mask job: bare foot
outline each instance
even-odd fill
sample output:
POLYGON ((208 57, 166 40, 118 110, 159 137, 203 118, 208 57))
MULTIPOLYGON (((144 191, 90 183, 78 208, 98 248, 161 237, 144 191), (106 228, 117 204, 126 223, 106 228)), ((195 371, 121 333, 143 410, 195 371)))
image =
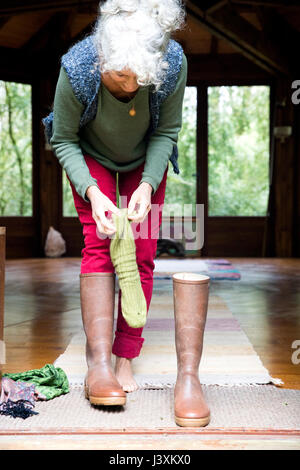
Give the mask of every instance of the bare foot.
POLYGON ((115 369, 115 374, 117 379, 124 391, 129 392, 135 391, 139 388, 133 376, 131 363, 132 359, 128 359, 123 357, 116 356, 115 369))

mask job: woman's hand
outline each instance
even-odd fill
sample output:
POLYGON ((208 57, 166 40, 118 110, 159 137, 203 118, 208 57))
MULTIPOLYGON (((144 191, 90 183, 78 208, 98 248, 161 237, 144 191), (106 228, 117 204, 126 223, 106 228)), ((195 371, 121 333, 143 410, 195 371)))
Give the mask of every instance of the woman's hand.
POLYGON ((89 186, 86 192, 87 197, 90 199, 92 208, 92 216, 96 223, 98 228, 99 232, 107 235, 111 235, 116 232, 116 228, 111 218, 106 217, 105 211, 112 212, 118 215, 121 215, 121 211, 114 204, 105 194, 103 194, 97 186, 89 186))
POLYGON ((152 186, 146 182, 142 182, 138 187, 133 193, 131 197, 130 201, 128 205, 128 219, 132 220, 135 223, 139 223, 143 222, 148 213, 151 209, 151 202, 152 186), (137 203, 139 205, 139 209, 135 212, 135 207, 137 203))

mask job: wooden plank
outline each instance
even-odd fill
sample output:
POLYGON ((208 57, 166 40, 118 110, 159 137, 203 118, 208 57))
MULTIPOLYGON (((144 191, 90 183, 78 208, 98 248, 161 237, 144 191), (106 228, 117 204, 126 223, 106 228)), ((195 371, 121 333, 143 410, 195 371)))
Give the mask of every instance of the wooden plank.
POLYGON ((218 54, 218 46, 219 40, 215 36, 211 35, 210 53, 211 54, 215 56, 218 54))
POLYGON ((188 86, 195 86, 199 85, 199 82, 206 81, 211 83, 218 83, 221 85, 228 84, 249 83, 255 83, 264 81, 270 83, 270 74, 239 53, 229 54, 225 54, 187 54, 188 66, 188 86))
POLYGON ((283 55, 285 55, 288 63, 293 65, 291 69, 297 79, 299 75, 300 69, 297 61, 295 61, 295 49, 293 45, 299 43, 300 36, 299 31, 292 27, 282 14, 273 9, 263 6, 255 6, 254 9, 256 15, 260 23, 262 30, 261 34, 265 36, 265 40, 273 47, 283 55))
MULTIPOLYGON (((206 14, 208 13, 212 13, 222 7, 228 3, 228 0, 221 0, 217 1, 209 2, 204 9, 206 14), (212 3, 211 4, 211 5, 208 4, 212 3)), ((201 4, 202 8, 204 7, 201 4)))
POLYGON ((275 252, 275 204, 273 186, 273 174, 274 166, 273 164, 275 156, 275 147, 274 130, 276 119, 276 99, 275 88, 274 83, 270 83, 270 124, 269 128, 270 144, 269 149, 270 153, 269 160, 269 190, 267 208, 264 223, 263 243, 262 248, 262 257, 274 256, 275 252))
POLYGON ((216 257, 240 256, 253 257, 260 257, 262 252, 262 248, 264 224, 264 217, 215 217, 209 216, 206 221, 207 231, 207 235, 204 241, 205 252, 205 256, 216 257))
POLYGON ((34 436, 39 435, 44 436, 59 435, 63 436, 76 435, 80 435, 84 436, 89 435, 93 435, 97 436, 104 435, 110 436, 115 435, 137 435, 139 440, 141 435, 145 435, 149 436, 154 435, 164 435, 169 436, 173 435, 202 436, 216 436, 220 435, 225 436, 275 436, 296 437, 300 437, 300 431, 297 429, 293 429, 249 428, 242 427, 230 428, 216 428, 212 427, 192 428, 185 429, 179 426, 175 427, 163 428, 164 427, 151 429, 147 428, 122 428, 118 429, 77 427, 72 429, 68 428, 50 429, 37 428, 32 430, 9 430, 0 430, 0 436, 7 436, 19 435, 26 436, 34 436))
POLYGON ((1 59, 0 64, 0 80, 15 81, 23 83, 30 83, 34 75, 35 68, 33 59, 32 55, 26 53, 19 50, 15 50, 11 48, 0 47, 0 55, 1 59))
POLYGON ((294 134, 283 143, 277 138, 275 142, 274 183, 275 213, 275 256, 282 257, 288 257, 293 256, 294 248, 294 217, 295 211, 294 201, 296 189, 295 190, 294 172, 296 167, 295 154, 296 136, 299 131, 296 128, 294 120, 294 107, 291 100, 291 85, 290 80, 282 79, 278 79, 276 89, 276 95, 277 109, 275 126, 292 126, 294 134))
POLYGON ((81 251, 84 247, 84 239, 82 231, 82 227, 78 217, 62 217, 59 224, 59 229, 63 235, 64 240, 66 241, 66 245, 67 249, 66 256, 71 257, 77 256, 81 256, 81 251))
POLYGON ((201 254, 202 256, 207 254, 207 246, 206 242, 208 238, 208 228, 207 224, 208 212, 208 88, 205 83, 197 87, 197 153, 196 157, 197 167, 197 186, 196 195, 197 199, 195 203, 204 205, 204 236, 203 247, 201 247, 201 254))
POLYGON ((75 15, 74 11, 69 12, 63 11, 65 12, 59 12, 52 15, 45 25, 32 36, 25 44, 20 50, 34 52, 51 48, 52 49, 63 49, 63 42, 70 41, 70 27, 75 15))
POLYGON ((273 74, 283 74, 290 75, 292 68, 292 64, 288 63, 285 56, 271 44, 267 41, 263 34, 259 31, 247 21, 238 15, 233 8, 228 5, 217 10, 212 14, 204 12, 194 1, 186 1, 187 13, 191 15, 205 28, 218 37, 227 41, 236 49, 258 65, 273 74))
POLYGON ((39 229, 39 251, 42 257, 44 253, 44 246, 49 228, 53 226, 57 231, 61 214, 62 200, 62 177, 61 168, 54 153, 46 148, 45 142, 44 127, 42 123, 42 118, 46 116, 50 111, 57 79, 57 75, 50 75, 49 77, 38 79, 34 82, 32 90, 32 98, 33 106, 32 110, 33 128, 33 157, 38 169, 36 185, 38 189, 37 193, 38 195, 37 216, 37 226, 39 229))
POLYGON ((10 19, 12 17, 8 16, 6 17, 0 18, 0 31, 10 19))
POLYGON ((163 450, 178 450, 180 455, 184 449, 188 452, 198 450, 265 450, 299 450, 300 446, 298 437, 289 436, 272 436, 268 437, 252 436, 225 436, 220 434, 212 439, 207 439, 205 436, 196 438, 192 435, 174 436, 165 435, 149 436, 136 436, 132 435, 128 436, 120 435, 108 437, 108 436, 87 435, 67 436, 44 436, 38 439, 34 436, 1 436, 0 445, 0 450, 11 450, 13 451, 24 450, 104 450, 108 451, 131 450, 139 450, 143 452, 146 450, 154 451, 163 450))
POLYGON ((97 11, 98 3, 100 3, 96 0, 30 0, 26 0, 26 2, 23 0, 1 0, 0 11, 0 16, 21 14, 23 13, 27 13, 31 11, 52 10, 68 9, 73 8, 80 8, 82 12, 82 7, 87 7, 91 11, 97 11))
POLYGON ((212 15, 208 14, 208 21, 224 33, 234 42, 247 51, 250 52, 258 58, 276 70, 285 74, 289 74, 291 70, 291 67, 286 58, 273 42, 272 45, 266 37, 246 20, 237 14, 234 9, 234 8, 227 6, 217 10, 212 15))
POLYGON ((27 258, 37 255, 36 248, 36 236, 34 218, 32 217, 10 216, 2 216, 0 219, 0 224, 6 227, 6 259, 17 258, 27 258))
POLYGON ((73 37, 71 39, 72 44, 84 38, 85 36, 86 35, 91 33, 92 31, 92 29, 95 24, 96 20, 94 20, 89 23, 78 33, 73 37))
POLYGON ((295 132, 296 152, 295 174, 296 196, 296 202, 295 215, 296 213, 295 222, 295 242, 294 240, 295 245, 294 250, 295 248, 295 256, 300 257, 300 137, 299 133, 300 125, 300 105, 295 105, 295 117, 294 121, 295 127, 294 126, 295 132))
MULTIPOLYGON (((231 4, 235 5, 248 6, 250 10, 252 6, 280 7, 284 7, 286 8, 293 7, 300 7, 300 0, 230 0, 231 4)), ((201 2, 201 7, 206 13, 215 11, 219 8, 223 6, 224 4, 228 4, 229 2, 228 0, 209 0, 201 2)))
POLYGON ((231 0, 231 4, 248 5, 252 6, 255 5, 271 7, 300 7, 300 1, 298 0, 247 0, 231 0))

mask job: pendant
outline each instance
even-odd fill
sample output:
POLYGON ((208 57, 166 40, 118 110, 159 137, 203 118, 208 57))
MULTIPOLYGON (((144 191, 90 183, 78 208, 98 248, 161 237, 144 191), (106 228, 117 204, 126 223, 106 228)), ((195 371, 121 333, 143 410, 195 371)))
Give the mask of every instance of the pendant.
POLYGON ((136 114, 136 112, 133 106, 132 110, 131 108, 129 112, 130 116, 135 116, 136 114))

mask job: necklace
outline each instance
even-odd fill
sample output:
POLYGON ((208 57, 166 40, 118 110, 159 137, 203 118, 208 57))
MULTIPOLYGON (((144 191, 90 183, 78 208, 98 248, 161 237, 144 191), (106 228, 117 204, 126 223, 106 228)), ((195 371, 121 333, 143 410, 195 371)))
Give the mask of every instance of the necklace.
MULTIPOLYGON (((129 115, 133 117, 136 115, 135 104, 135 99, 137 92, 135 92, 135 95, 134 95, 131 109, 129 111, 129 115)), ((124 99, 124 97, 129 98, 130 101, 131 95, 126 94, 128 95, 123 96, 125 95, 119 95, 119 97, 123 97, 124 99)))
MULTIPOLYGON (((136 115, 135 104, 135 99, 136 95, 134 95, 134 96, 131 109, 129 111, 129 115, 133 117, 136 115)), ((125 97, 130 99, 131 97, 127 95, 125 97)), ((122 97, 124 98, 124 94, 122 97)))
POLYGON ((129 115, 133 117, 136 115, 136 111, 134 107, 134 104, 135 98, 134 96, 132 107, 129 111, 129 115))
MULTIPOLYGON (((136 92, 133 99, 133 101, 132 106, 130 110, 129 111, 129 115, 133 117, 136 115, 136 111, 134 105, 135 107, 135 100, 136 92)), ((107 83, 106 85, 103 79, 103 78, 102 76, 102 81, 105 85, 106 87, 107 85, 107 83)), ((131 98, 131 96, 130 95, 126 95, 126 97, 131 98)), ((109 86, 108 89, 112 94, 112 92, 113 91, 109 90, 109 86)))
MULTIPOLYGON (((135 95, 134 95, 131 109, 129 111, 129 115, 133 117, 136 115, 136 111, 134 105, 135 107, 135 99, 137 92, 135 92, 135 95)), ((125 96, 130 99, 132 97, 129 95, 125 96)))

